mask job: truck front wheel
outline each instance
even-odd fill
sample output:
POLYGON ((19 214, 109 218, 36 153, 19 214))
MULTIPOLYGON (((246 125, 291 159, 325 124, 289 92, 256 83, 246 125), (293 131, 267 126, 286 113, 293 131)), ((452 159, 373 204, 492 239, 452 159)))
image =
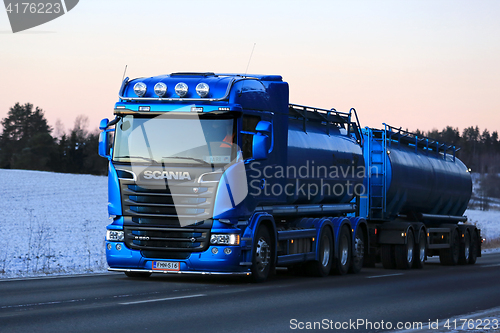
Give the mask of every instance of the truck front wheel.
POLYGON ((260 225, 255 240, 253 252, 252 263, 252 278, 253 282, 263 282, 268 278, 273 262, 272 255, 273 257, 273 246, 269 232, 267 227, 263 225, 260 225))

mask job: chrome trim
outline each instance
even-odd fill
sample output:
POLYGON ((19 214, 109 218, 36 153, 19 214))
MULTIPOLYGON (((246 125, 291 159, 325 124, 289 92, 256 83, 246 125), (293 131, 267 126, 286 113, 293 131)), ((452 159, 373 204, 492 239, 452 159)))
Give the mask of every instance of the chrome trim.
MULTIPOLYGON (((133 178, 131 179, 135 182, 137 182, 137 175, 133 172, 128 170, 120 169, 115 169, 116 171, 120 171, 125 172, 131 174, 133 178)), ((132 180, 129 178, 122 178, 118 177, 118 179, 128 180, 132 180)))
POLYGON ((220 174, 222 179, 223 172, 221 171, 214 171, 212 172, 208 172, 201 174, 198 178, 197 183, 201 184, 206 183, 219 183, 220 181, 220 179, 216 181, 204 181, 202 180, 203 176, 210 174, 220 174))
POLYGON ((163 271, 143 269, 133 269, 113 268, 108 268, 108 271, 123 272, 140 272, 155 273, 172 274, 176 274, 199 275, 224 275, 243 276, 247 276, 251 275, 251 272, 219 272, 197 271, 163 271))

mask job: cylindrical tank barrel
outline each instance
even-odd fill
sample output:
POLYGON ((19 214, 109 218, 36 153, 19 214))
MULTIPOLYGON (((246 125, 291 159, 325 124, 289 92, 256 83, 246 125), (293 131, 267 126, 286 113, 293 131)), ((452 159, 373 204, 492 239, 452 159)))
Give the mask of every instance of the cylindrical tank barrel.
MULTIPOLYGON (((452 154, 426 150, 409 146, 405 146, 395 143, 387 147, 386 188, 386 213, 391 216, 402 214, 427 214, 461 216, 466 210, 472 191, 472 183, 470 174, 463 162, 456 158, 452 154)), ((373 146, 377 145, 381 148, 380 142, 371 141, 373 146)))
POLYGON ((319 122, 307 122, 305 131, 303 120, 289 119, 288 140, 287 181, 288 191, 287 200, 289 204, 303 204, 346 203, 352 200, 356 191, 360 191, 363 180, 363 173, 364 161, 360 145, 343 129, 332 125, 328 126, 319 122))

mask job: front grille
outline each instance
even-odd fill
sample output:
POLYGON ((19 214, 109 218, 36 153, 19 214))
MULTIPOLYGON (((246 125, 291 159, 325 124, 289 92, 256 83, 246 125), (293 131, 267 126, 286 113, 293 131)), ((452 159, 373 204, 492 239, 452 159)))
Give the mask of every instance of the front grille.
POLYGON ((214 194, 216 189, 217 183, 205 183, 201 187, 199 183, 191 182, 182 182, 170 184, 166 184, 162 181, 155 183, 143 184, 139 184, 130 179, 120 179, 123 214, 126 217, 131 217, 133 222, 143 225, 152 225, 187 226, 192 225, 212 218, 213 202, 214 194))
POLYGON ((210 229, 175 228, 132 227, 125 227, 125 242, 128 247, 132 249, 143 250, 170 251, 200 252, 208 249, 210 234, 210 229))

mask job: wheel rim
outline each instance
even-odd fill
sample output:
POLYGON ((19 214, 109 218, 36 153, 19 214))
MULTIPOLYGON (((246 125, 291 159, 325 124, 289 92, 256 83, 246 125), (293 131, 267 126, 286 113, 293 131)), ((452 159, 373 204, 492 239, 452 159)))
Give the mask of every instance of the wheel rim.
POLYGON ((342 245, 341 252, 341 259, 340 261, 342 266, 346 265, 348 258, 348 240, 346 235, 343 235, 341 245, 342 245))
POLYGON ((469 234, 466 234, 465 243, 464 255, 466 260, 468 260, 470 255, 470 238, 469 234))
POLYGON ((426 244, 424 236, 426 235, 422 234, 420 236, 420 243, 419 254, 419 258, 420 262, 423 262, 425 259, 425 244, 426 244))
POLYGON ((364 243, 360 236, 356 236, 355 241, 355 250, 356 260, 358 260, 362 258, 364 254, 364 243))
POLYGON ((323 251, 322 266, 324 267, 328 266, 330 259, 330 247, 331 247, 329 238, 325 235, 322 240, 322 241, 324 245, 323 251))
POLYGON ((256 249, 256 266, 259 271, 264 271, 269 264, 270 254, 270 250, 269 245, 264 238, 260 238, 258 241, 256 249))
POLYGON ((407 242, 407 262, 410 263, 413 261, 413 249, 414 245, 413 234, 409 232, 409 236, 407 242))

